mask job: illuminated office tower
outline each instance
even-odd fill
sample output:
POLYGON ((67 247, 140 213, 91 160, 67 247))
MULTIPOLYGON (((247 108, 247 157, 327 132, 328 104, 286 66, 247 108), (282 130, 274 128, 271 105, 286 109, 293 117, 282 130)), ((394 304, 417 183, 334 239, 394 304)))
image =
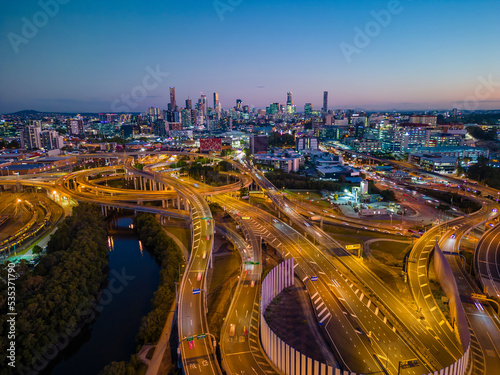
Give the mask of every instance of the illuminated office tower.
POLYGON ((216 91, 213 95, 214 101, 214 109, 215 111, 218 106, 219 104, 219 96, 217 92, 216 91))
POLYGON ((171 111, 175 111, 176 109, 176 94, 175 87, 170 87, 170 109, 171 111))
POLYGON ((322 112, 327 113, 328 111, 328 91, 324 91, 323 104, 322 112))
POLYGON ((304 112, 306 116, 310 116, 312 114, 313 110, 313 105, 310 103, 306 103, 304 108, 304 112))

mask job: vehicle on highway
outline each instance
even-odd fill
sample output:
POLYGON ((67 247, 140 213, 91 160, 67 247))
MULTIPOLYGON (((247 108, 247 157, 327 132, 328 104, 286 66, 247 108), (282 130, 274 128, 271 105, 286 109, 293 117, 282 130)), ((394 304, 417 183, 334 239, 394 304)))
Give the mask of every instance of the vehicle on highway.
POLYGON ((304 222, 304 223, 306 227, 311 227, 309 226, 311 225, 306 222, 304 222))
POLYGON ((207 235, 206 239, 208 242, 211 238, 211 236, 209 235, 207 235))
POLYGON ((386 230, 384 230, 383 233, 391 234, 390 233, 390 231, 386 230))
POLYGON ((253 279, 251 282, 251 285, 249 286, 254 287, 255 286, 255 282, 253 279))
POLYGON ((456 234, 454 234, 456 233, 452 234, 450 238, 453 239, 457 238, 456 237, 456 234))
POLYGON ((492 212, 496 213, 497 211, 497 209, 495 208, 491 210, 493 211, 492 212))
POLYGON ((397 232, 394 234, 402 236, 403 234, 401 232, 397 232))
POLYGON ((202 255, 202 259, 205 259, 206 257, 206 251, 204 251, 202 255))
POLYGON ((243 336, 248 336, 248 330, 247 326, 244 326, 243 329, 243 336))
POLYGON ((229 341, 232 342, 234 338, 235 334, 235 326, 234 324, 230 324, 229 335, 229 341))
POLYGON ((277 219, 273 219, 272 218, 273 222, 278 223, 278 220, 277 219))
POLYGON ((202 276, 202 272, 198 272, 197 277, 197 281, 201 281, 202 276))
POLYGON ((410 229, 408 229, 408 232, 411 233, 415 233, 415 231, 410 229))

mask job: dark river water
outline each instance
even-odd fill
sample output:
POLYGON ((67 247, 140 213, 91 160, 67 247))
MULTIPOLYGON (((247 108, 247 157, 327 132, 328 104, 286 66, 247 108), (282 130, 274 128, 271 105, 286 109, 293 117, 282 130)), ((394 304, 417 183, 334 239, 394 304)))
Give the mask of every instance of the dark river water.
POLYGON ((88 375, 97 374, 109 363, 113 361, 127 361, 136 351, 135 337, 138 332, 141 319, 151 310, 151 299, 159 284, 159 268, 150 254, 142 248, 133 230, 128 228, 132 222, 132 217, 118 219, 118 230, 109 242, 112 246, 109 257, 109 283, 98 306, 100 310, 93 321, 85 326, 79 336, 75 338, 41 374, 46 375, 88 375))

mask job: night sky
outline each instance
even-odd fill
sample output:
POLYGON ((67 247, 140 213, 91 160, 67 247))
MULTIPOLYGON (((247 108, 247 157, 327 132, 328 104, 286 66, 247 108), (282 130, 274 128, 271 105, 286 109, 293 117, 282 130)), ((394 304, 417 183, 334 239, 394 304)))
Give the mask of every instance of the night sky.
POLYGON ((30 0, 0 2, 0 114, 26 109, 45 111, 111 112, 124 107, 133 112, 141 112, 152 105, 166 110, 170 86, 176 86, 178 104, 183 106, 188 96, 195 102, 203 91, 212 106, 212 92, 218 92, 223 108, 233 107, 238 97, 246 104, 264 109, 271 102, 286 103, 286 91, 292 91, 294 103, 301 112, 305 102, 312 102, 315 109, 320 109, 324 90, 329 91, 329 108, 355 108, 372 110, 452 108, 466 100, 474 108, 500 108, 500 1, 403 0, 399 1, 341 1, 205 0, 201 1, 69 0, 49 0, 50 7, 43 10, 44 2, 30 0), (136 95, 128 105, 122 105, 126 95, 136 95), (370 34, 363 38, 358 31, 370 34))

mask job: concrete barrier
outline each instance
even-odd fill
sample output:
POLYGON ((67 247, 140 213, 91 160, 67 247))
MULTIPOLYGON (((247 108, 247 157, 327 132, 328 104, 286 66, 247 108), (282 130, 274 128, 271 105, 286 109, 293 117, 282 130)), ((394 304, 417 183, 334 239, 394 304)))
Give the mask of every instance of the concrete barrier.
POLYGON ((289 375, 355 375, 357 374, 337 369, 312 359, 306 356, 284 342, 271 330, 264 318, 264 313, 271 302, 278 295, 287 287, 294 285, 294 258, 289 258, 270 271, 262 283, 261 296, 261 318, 260 333, 262 346, 270 361, 283 373, 289 375))

